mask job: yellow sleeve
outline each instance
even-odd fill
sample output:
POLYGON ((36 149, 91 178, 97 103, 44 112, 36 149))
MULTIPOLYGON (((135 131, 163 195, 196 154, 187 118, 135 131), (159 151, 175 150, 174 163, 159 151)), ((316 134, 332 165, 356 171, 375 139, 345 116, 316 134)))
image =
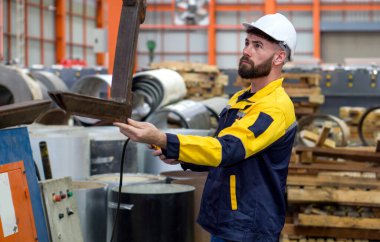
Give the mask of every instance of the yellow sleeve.
POLYGON ((214 167, 228 165, 241 161, 261 151, 277 140, 285 134, 285 120, 284 115, 279 109, 273 108, 268 108, 260 112, 254 112, 246 114, 243 118, 234 122, 231 126, 224 129, 220 132, 216 138, 184 135, 179 135, 167 134, 167 140, 168 144, 165 153, 168 158, 174 158, 189 163, 200 165, 212 166, 214 167))

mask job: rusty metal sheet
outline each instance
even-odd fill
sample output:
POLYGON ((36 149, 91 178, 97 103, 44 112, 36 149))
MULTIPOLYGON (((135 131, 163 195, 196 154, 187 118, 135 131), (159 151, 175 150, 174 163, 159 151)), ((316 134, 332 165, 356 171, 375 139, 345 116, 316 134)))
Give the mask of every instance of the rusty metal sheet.
POLYGON ((126 122, 129 114, 131 113, 131 107, 125 103, 117 102, 110 100, 101 99, 89 96, 81 95, 73 93, 65 92, 49 92, 50 97, 59 105, 59 107, 72 114, 93 118, 104 120, 108 120, 114 122, 116 121, 121 122, 126 122))
POLYGON ((132 93, 131 91, 133 70, 140 24, 144 21, 146 9, 146 0, 123 0, 121 12, 115 56, 112 85, 111 86, 111 100, 101 99, 89 96, 76 94, 65 92, 49 92, 50 97, 63 109, 67 112, 81 116, 95 118, 103 120, 126 122, 131 115, 132 111, 132 93))
POLYGON ((51 102, 50 100, 32 100, 34 101, 29 101, 13 104, 8 105, 0 106, 0 128, 4 128, 18 125, 23 124, 28 124, 33 123, 36 118, 41 114, 45 112, 49 109, 51 102))
POLYGON ((111 91, 111 96, 114 100, 121 101, 125 101, 132 106, 132 98, 131 91, 133 70, 139 30, 139 25, 145 20, 146 2, 143 0, 123 0, 123 4, 121 12, 115 55, 111 91))

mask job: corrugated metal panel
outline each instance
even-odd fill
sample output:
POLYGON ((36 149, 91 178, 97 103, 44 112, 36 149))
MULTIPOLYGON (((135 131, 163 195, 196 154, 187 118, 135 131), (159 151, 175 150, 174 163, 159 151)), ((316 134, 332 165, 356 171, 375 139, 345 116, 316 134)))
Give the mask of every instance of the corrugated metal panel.
POLYGON ((322 55, 323 62, 343 63, 344 58, 353 57, 359 57, 363 58, 378 57, 380 56, 380 49, 378 48, 380 41, 380 32, 368 33, 346 32, 342 33, 338 32, 333 33, 323 33, 321 37, 322 55))
MULTIPOLYGON (((52 65, 56 63, 55 60, 55 44, 51 43, 44 43, 44 57, 45 65, 50 66, 48 65, 52 65)), ((30 62, 28 63, 32 63, 34 62, 30 62)))
POLYGON ((217 57, 217 66, 221 69, 236 68, 238 67, 238 63, 240 58, 239 58, 235 55, 221 55, 217 57))

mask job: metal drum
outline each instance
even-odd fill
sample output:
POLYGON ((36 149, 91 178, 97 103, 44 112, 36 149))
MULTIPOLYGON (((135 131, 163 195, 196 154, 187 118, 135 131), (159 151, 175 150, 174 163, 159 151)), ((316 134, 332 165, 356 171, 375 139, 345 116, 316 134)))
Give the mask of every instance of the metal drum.
MULTIPOLYGON (((102 126, 98 127, 88 127, 82 130, 87 133, 90 140, 90 175, 105 174, 119 172, 122 155, 123 146, 127 138, 125 135, 121 134, 118 127, 112 126, 102 126)), ((127 146, 124 163, 124 172, 133 173, 138 172, 138 163, 140 154, 137 149, 137 143, 130 140, 127 146)))
MULTIPOLYGON (((157 175, 138 173, 124 173, 123 176, 123 185, 143 184, 156 183, 165 183, 166 181, 166 177, 157 175)), ((104 174, 91 176, 89 179, 93 181, 110 184, 109 185, 109 189, 119 185, 119 181, 120 175, 119 173, 112 173, 108 174, 104 174)))
MULTIPOLYGON (((125 242, 125 241, 132 242, 193 242, 193 205, 194 187, 186 185, 172 184, 142 184, 140 185, 133 185, 123 186, 121 192, 120 197, 122 208, 119 212, 114 235, 114 241, 125 242)), ((114 187, 111 194, 111 201, 116 203, 118 198, 118 190, 114 187)), ((108 214, 113 222, 116 215, 116 209, 111 207, 108 214)))
POLYGON ((178 184, 190 185, 195 187, 194 196, 194 221, 193 219, 194 225, 194 242, 209 242, 211 238, 209 233, 202 228, 196 221, 198 216, 203 192, 205 183, 207 178, 208 172, 200 172, 186 171, 180 170, 182 171, 172 171, 162 172, 160 175, 168 177, 171 181, 171 183, 178 184))
MULTIPOLYGON (((161 183, 166 183, 166 177, 148 174, 134 173, 123 173, 123 185, 135 185, 140 184, 161 183)), ((95 175, 88 178, 93 181, 94 181, 108 184, 107 199, 107 203, 114 207, 115 204, 110 198, 112 188, 118 189, 119 184, 119 180, 120 174, 118 173, 114 173, 110 174, 95 175)), ((107 216, 107 241, 109 241, 111 236, 112 230, 113 221, 111 221, 109 216, 107 216)))
POLYGON ((72 184, 74 193, 77 200, 77 203, 82 232, 84 241, 98 242, 102 242, 106 241, 106 232, 107 226, 106 222, 107 216, 107 189, 108 185, 103 183, 96 182, 90 181, 73 181, 72 184))

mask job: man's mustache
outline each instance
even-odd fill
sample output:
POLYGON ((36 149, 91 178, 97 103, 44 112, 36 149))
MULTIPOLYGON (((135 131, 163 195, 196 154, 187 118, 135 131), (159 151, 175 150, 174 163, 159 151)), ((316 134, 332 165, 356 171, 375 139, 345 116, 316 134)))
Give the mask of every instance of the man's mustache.
POLYGON ((244 56, 242 56, 239 63, 241 64, 243 61, 246 62, 247 62, 252 65, 254 65, 254 64, 248 57, 244 56))

